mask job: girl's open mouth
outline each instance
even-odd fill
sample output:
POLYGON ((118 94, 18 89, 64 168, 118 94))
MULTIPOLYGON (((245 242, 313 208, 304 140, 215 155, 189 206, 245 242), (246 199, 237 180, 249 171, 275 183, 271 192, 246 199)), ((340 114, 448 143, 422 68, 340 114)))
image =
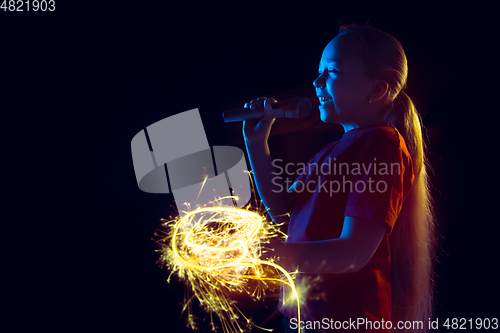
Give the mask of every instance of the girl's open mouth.
POLYGON ((334 100, 333 99, 332 97, 321 96, 318 96, 318 98, 322 106, 330 103, 334 100))

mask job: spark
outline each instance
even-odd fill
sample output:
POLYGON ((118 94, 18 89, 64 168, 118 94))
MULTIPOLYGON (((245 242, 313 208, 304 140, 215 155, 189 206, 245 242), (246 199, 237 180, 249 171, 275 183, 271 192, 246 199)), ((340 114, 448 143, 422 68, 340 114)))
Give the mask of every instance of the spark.
MULTIPOLYGON (((296 302, 298 319, 300 322, 300 301, 291 274, 271 260, 261 260, 262 251, 261 244, 268 243, 270 238, 284 236, 278 226, 267 222, 263 216, 246 209, 219 206, 196 208, 182 217, 166 222, 167 236, 162 239, 164 244, 160 261, 169 267, 171 274, 177 274, 181 280, 185 281, 188 288, 210 314, 212 329, 217 330, 211 315, 215 314, 219 317, 224 333, 245 332, 240 315, 246 320, 244 326, 249 329, 254 326, 267 330, 254 324, 251 320, 245 317, 237 307, 234 300, 229 299, 227 294, 234 291, 245 292, 255 299, 259 299, 264 295, 266 287, 273 283, 283 282, 292 289, 292 300, 296 302), (247 283, 251 280, 257 280, 260 284, 252 287, 247 283)), ((192 296, 185 299, 184 310, 188 310, 188 324, 192 329, 196 329, 194 317, 191 311, 192 296)))

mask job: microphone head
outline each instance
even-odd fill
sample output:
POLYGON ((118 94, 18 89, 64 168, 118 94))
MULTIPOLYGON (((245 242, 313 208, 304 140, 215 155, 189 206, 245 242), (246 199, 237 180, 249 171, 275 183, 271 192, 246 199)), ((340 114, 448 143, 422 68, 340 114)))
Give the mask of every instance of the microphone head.
POLYGON ((297 102, 298 107, 297 118, 302 118, 307 116, 311 113, 312 109, 312 104, 310 100, 308 98, 304 97, 296 97, 298 101, 297 102))
POLYGON ((312 104, 310 100, 305 97, 296 96, 283 102, 282 105, 283 109, 281 117, 292 118, 302 118, 308 116, 311 112, 312 108, 312 104))

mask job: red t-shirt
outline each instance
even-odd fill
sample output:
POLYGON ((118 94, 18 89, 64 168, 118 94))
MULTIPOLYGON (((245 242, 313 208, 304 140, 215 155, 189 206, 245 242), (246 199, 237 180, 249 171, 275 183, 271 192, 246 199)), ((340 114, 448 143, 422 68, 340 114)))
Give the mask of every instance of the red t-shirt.
MULTIPOLYGON (((348 327, 344 322, 355 322, 360 318, 374 322, 372 327, 391 319, 391 287, 389 275, 390 263, 389 236, 401 209, 404 200, 410 191, 414 178, 411 159, 402 136, 392 124, 384 124, 350 130, 338 141, 329 144, 309 160, 308 166, 295 181, 295 191, 299 192, 289 221, 287 242, 316 241, 339 238, 342 232, 344 216, 380 219, 386 220, 387 232, 370 261, 359 272, 340 274, 299 274, 294 282, 301 291, 308 289, 301 301, 301 321, 321 321, 321 326, 314 329, 322 332, 331 331, 334 327, 334 321, 342 322, 344 328, 351 328, 353 332, 384 332, 389 330, 376 329, 370 330, 367 324, 354 331, 351 323, 348 327)), ((284 306, 280 298, 280 312, 289 317, 296 317, 296 305, 289 303, 284 306)), ((286 293, 287 287, 282 287, 286 293)))

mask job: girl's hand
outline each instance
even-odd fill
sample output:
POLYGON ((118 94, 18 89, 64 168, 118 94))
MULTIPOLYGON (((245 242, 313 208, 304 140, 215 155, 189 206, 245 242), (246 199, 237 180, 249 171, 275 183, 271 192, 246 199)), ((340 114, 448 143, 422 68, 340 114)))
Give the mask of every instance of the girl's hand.
POLYGON ((264 106, 265 112, 264 118, 260 119, 251 119, 244 121, 243 126, 243 131, 244 137, 247 142, 260 140, 267 141, 273 124, 275 120, 272 113, 271 104, 278 102, 273 98, 259 97, 247 103, 243 106, 252 110, 258 107, 264 106))

